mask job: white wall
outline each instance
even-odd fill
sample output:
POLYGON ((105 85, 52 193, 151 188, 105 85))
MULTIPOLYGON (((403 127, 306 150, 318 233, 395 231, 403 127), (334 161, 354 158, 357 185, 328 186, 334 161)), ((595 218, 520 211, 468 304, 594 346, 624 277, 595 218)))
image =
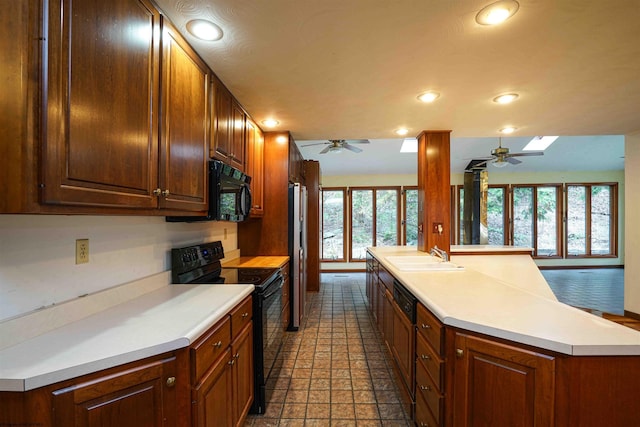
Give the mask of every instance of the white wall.
MULTIPOLYGON (((489 169, 489 184, 523 184, 546 183, 576 183, 599 182, 618 182, 618 256, 614 258, 556 259, 547 260, 538 258, 535 263, 540 266, 622 265, 625 263, 625 223, 624 219, 625 205, 625 171, 620 170, 612 171, 590 171, 586 172, 574 171, 557 172, 523 173, 496 172, 489 169)), ((323 176, 322 181, 323 187, 390 186, 417 186, 417 177, 414 173, 406 175, 359 175, 323 176)), ((355 263, 338 263, 328 262, 322 264, 321 268, 327 270, 338 270, 363 269, 365 265, 361 262, 355 263)), ((451 185, 463 185, 464 179, 463 174, 451 174, 451 185)), ((628 156, 624 159, 628 164, 628 156)), ((640 166, 640 153, 638 162, 640 166)))
POLYGON ((237 224, 224 222, 184 223, 166 223, 164 217, 131 216, 0 215, 0 321, 26 313, 39 308, 62 302, 165 271, 170 270, 170 248, 221 239, 226 252, 237 249, 237 224), (89 238, 90 260, 88 264, 75 265, 75 239, 89 238))
POLYGON ((625 136, 625 179, 627 183, 625 191, 626 197, 625 217, 629 219, 626 225, 625 253, 626 257, 624 281, 624 310, 640 315, 640 225, 637 220, 640 212, 640 169, 640 133, 625 136))

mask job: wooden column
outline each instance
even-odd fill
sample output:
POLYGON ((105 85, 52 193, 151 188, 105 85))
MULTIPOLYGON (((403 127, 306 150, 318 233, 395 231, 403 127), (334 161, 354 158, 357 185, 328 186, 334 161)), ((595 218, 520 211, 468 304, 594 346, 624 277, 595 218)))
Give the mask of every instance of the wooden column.
POLYGON ((320 204, 321 172, 319 162, 311 160, 304 160, 304 172, 307 191, 307 273, 307 291, 316 292, 320 291, 320 204))
POLYGON ((423 131, 418 137, 418 250, 427 252, 434 246, 449 252, 450 248, 450 232, 451 228, 450 219, 450 130, 441 131, 423 131))

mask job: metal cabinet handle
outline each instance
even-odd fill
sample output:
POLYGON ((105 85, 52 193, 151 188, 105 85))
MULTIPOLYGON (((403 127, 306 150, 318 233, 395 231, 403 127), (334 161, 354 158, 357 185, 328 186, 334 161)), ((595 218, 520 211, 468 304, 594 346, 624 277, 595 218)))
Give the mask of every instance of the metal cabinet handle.
POLYGON ((429 427, 429 424, 428 423, 420 422, 420 427, 429 427))
POLYGON ((237 359, 235 360, 239 359, 240 356, 239 353, 236 353, 233 357, 235 358, 233 359, 237 359))
POLYGON ((464 353, 465 352, 461 349, 456 349, 456 357, 461 358, 463 357, 464 353))
POLYGON ((156 197, 161 195, 162 194, 162 190, 159 188, 157 188, 152 191, 153 196, 157 196, 156 197))
POLYGON ((241 316, 243 319, 247 317, 248 317, 249 313, 247 312, 243 313, 241 316))
POLYGON ((421 358, 424 360, 429 360, 431 359, 429 355, 421 354, 421 358))
POLYGON ((176 378, 174 377, 168 377, 166 381, 166 383, 167 387, 171 387, 175 386, 176 380, 176 378))
POLYGON ((422 323, 421 326, 424 329, 431 329, 431 326, 427 324, 422 323))
POLYGON ((426 386, 420 385, 420 389, 426 391, 431 391, 431 387, 430 386, 426 386))
POLYGON ((170 195, 170 191, 167 189, 168 190, 163 190, 161 193, 162 196, 164 197, 168 197, 170 195))
POLYGON ((221 348, 222 344, 222 341, 218 341, 218 342, 213 343, 213 347, 218 348, 218 349, 221 348))
POLYGON ((235 363, 235 359, 232 358, 232 359, 228 361, 229 366, 230 365, 233 365, 235 363))

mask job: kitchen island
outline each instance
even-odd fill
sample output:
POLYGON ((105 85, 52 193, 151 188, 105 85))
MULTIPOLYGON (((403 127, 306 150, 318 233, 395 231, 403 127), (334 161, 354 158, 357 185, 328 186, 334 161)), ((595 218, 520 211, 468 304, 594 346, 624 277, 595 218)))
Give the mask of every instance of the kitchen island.
POLYGON ((635 399, 640 393, 640 333, 557 301, 530 256, 503 247, 456 255, 462 252, 453 246, 450 261, 452 268, 440 271, 427 265, 436 261, 432 257, 411 247, 369 247, 367 287, 371 310, 393 355, 408 407, 418 424, 454 426, 507 425, 584 426, 640 426, 640 416, 633 410, 635 399), (401 310, 405 300, 397 290, 403 288, 417 300, 417 313, 408 321, 401 310))

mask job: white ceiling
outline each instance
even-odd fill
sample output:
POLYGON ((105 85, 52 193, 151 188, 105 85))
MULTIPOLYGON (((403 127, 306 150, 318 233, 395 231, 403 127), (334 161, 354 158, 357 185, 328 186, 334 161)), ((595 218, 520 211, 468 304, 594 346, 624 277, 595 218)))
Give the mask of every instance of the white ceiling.
MULTIPOLYGON (((396 155, 394 130, 405 126, 413 137, 423 130, 452 129, 452 164, 456 153, 470 159, 476 147, 484 157, 497 142, 497 130, 507 126, 517 126, 516 139, 503 139, 512 152, 520 150, 524 140, 536 135, 586 136, 631 134, 640 129, 640 0, 595 1, 591 0, 520 0, 519 12, 500 27, 485 27, 474 22, 475 13, 493 0, 156 0, 159 5, 184 35, 187 20, 202 17, 216 22, 224 30, 224 39, 210 44, 187 36, 190 42, 257 122, 275 116, 281 123, 275 130, 289 130, 300 146, 316 140, 369 138, 372 142, 362 154, 344 153, 336 160, 342 171, 362 165, 389 164, 396 155), (515 91, 521 97, 512 105, 499 105, 491 101, 497 94, 515 91), (415 96, 424 90, 437 90, 442 96, 432 104, 419 103, 415 96), (366 152, 380 149, 383 154, 366 161, 366 152), (479 138, 489 138, 484 145, 479 138)), ((621 144, 610 147, 606 137, 567 142, 560 138, 543 158, 528 158, 518 167, 520 171, 530 166, 570 168, 569 159, 581 159, 576 167, 585 168, 605 163, 620 169, 621 144), (563 154, 557 164, 552 159, 552 149, 563 154), (559 151, 570 146, 578 151, 559 151)), ((323 164, 323 174, 332 169, 323 164)), ((312 158, 305 148, 302 155, 312 158)))

